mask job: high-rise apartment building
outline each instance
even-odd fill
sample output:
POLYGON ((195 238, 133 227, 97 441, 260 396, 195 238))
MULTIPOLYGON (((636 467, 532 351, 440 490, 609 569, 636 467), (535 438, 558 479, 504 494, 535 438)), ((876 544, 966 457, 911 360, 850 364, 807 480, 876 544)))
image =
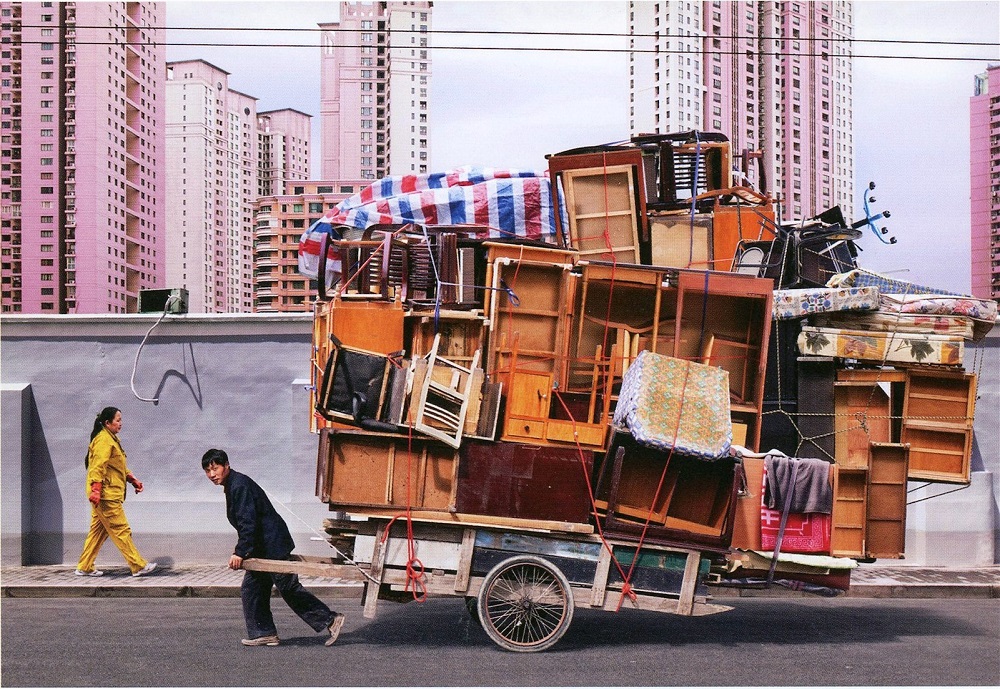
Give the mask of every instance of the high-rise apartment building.
POLYGON ((1000 64, 989 66, 986 72, 975 76, 974 94, 970 101, 970 137, 971 215, 971 287, 973 295, 982 298, 1000 299, 1000 64))
POLYGON ((311 159, 310 149, 312 116, 289 108, 258 113, 259 176, 258 183, 258 196, 273 196, 283 193, 285 180, 305 180, 309 178, 311 159))
POLYGON ((255 208, 254 251, 254 310, 261 312, 310 312, 317 293, 315 283, 298 271, 298 243, 304 231, 345 198, 359 192, 371 182, 357 179, 336 181, 291 181, 286 183, 283 193, 259 198, 255 208))
POLYGON ((672 133, 695 129, 724 133, 730 140, 734 157, 746 150, 763 152, 757 179, 766 181, 768 191, 780 198, 785 218, 809 217, 838 204, 849 218, 853 212, 853 139, 851 43, 853 24, 851 1, 841 0, 761 2, 741 0, 692 3, 672 1, 630 3, 629 17, 632 51, 630 55, 630 133, 672 133))
POLYGON ((321 82, 320 86, 322 163, 321 176, 325 179, 374 179, 389 175, 427 173, 430 163, 431 63, 429 37, 431 29, 432 3, 427 1, 365 3, 341 2, 339 21, 322 24, 321 82))
POLYGON ((166 269, 163 233, 166 214, 165 143, 164 7, 159 2, 0 2, 0 137, 0 192, 2 312, 61 313, 136 312, 140 289, 163 286, 166 269))
POLYGON ((166 113, 167 195, 171 210, 166 227, 166 286, 189 289, 189 311, 198 313, 252 312, 253 206, 258 190, 258 123, 255 98, 227 87, 229 73, 201 59, 167 63, 166 113))

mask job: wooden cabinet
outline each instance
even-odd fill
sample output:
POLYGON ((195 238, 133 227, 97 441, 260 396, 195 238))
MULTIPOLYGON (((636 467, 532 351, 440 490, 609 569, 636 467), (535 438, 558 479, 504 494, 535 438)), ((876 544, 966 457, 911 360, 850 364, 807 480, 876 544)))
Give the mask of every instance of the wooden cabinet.
POLYGON ((954 371, 924 370, 912 369, 907 372, 903 410, 901 441, 910 445, 909 466, 909 478, 913 480, 966 484, 970 482, 970 465, 973 421, 975 409, 976 374, 954 371))
POLYGON ((832 516, 831 555, 835 557, 864 557, 866 538, 868 491, 868 471, 867 467, 857 468, 834 465, 834 499, 832 516))
POLYGON ((872 443, 870 447, 870 471, 868 481, 867 526, 866 556, 872 558, 903 558, 905 550, 906 497, 909 447, 905 444, 884 443, 872 443))
POLYGON ((334 430, 320 446, 318 481, 318 493, 328 496, 328 501, 332 508, 347 509, 360 507, 404 509, 408 506, 417 511, 449 512, 454 511, 458 452, 442 443, 415 436, 411 438, 393 434, 334 430))
POLYGON ((598 506, 606 508, 605 533, 634 538, 645 532, 648 542, 673 543, 699 543, 710 549, 724 549, 729 546, 733 535, 735 509, 742 468, 731 460, 707 461, 683 455, 677 452, 666 452, 639 445, 628 433, 616 433, 607 453, 597 488, 598 506))
POLYGON ((773 296, 773 284, 770 280, 735 274, 712 272, 681 271, 678 276, 674 356, 716 365, 728 371, 730 376, 731 412, 733 421, 747 425, 746 442, 754 451, 759 444, 764 385, 773 296))
POLYGON ((851 467, 835 465, 834 486, 834 499, 831 542, 831 555, 839 557, 898 559, 904 557, 905 541, 907 475, 909 446, 897 443, 870 443, 865 467, 851 467))

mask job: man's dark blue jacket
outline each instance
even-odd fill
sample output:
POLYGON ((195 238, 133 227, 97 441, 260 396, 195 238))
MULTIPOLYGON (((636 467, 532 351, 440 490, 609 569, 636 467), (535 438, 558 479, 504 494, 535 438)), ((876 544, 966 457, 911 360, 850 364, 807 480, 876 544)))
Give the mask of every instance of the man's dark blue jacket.
POLYGON ((295 545, 285 522, 277 512, 261 487, 249 477, 231 469, 224 484, 227 508, 227 517, 238 533, 238 541, 233 553, 242 558, 254 557, 269 559, 286 559, 294 549, 295 545))

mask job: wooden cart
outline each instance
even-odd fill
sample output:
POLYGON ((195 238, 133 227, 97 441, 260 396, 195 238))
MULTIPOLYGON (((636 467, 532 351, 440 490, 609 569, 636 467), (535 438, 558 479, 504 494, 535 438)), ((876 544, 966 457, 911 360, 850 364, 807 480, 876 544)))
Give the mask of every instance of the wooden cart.
POLYGON ((404 520, 372 519, 357 522, 353 539, 353 563, 343 559, 295 556, 287 561, 247 558, 243 563, 243 569, 345 579, 364 583, 362 602, 364 617, 373 619, 379 597, 398 600, 415 586, 408 576, 407 565, 418 561, 423 573, 418 590, 428 595, 463 596, 471 612, 494 642, 506 650, 522 652, 542 651, 554 645, 568 629, 576 607, 614 611, 623 606, 690 616, 713 614, 732 608, 709 602, 705 585, 710 562, 699 550, 645 544, 636 555, 636 544, 615 538, 602 541, 596 535, 469 524, 445 524, 413 519, 411 541, 404 520), (622 594, 624 577, 630 581, 630 595, 622 594))

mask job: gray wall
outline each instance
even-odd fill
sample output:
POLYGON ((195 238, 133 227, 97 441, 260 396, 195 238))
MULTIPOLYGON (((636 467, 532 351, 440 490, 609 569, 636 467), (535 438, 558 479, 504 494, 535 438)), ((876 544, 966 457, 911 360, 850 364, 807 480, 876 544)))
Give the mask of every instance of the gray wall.
MULTIPOLYGON (((222 490, 209 482, 200 467, 200 457, 210 446, 227 450, 233 467, 254 477, 266 489, 292 529, 300 552, 329 553, 324 543, 309 540, 320 536, 327 507, 314 496, 316 436, 309 432, 308 380, 312 315, 201 315, 167 316, 148 336, 136 368, 135 389, 142 398, 158 398, 157 402, 140 401, 133 393, 130 381, 139 345, 159 316, 140 315, 3 317, 0 349, 2 381, 2 552, 5 565, 21 560, 26 564, 76 563, 89 521, 83 461, 95 415, 103 406, 119 406, 123 414, 122 440, 131 470, 146 484, 142 495, 129 494, 125 505, 139 550, 148 559, 164 562, 222 562, 233 549, 235 533, 226 520, 222 490)), ((123 565, 120 555, 110 542, 102 549, 98 565, 123 565)))
MULTIPOLYGON (((322 538, 322 521, 329 511, 314 495, 316 436, 309 432, 308 383, 312 315, 250 314, 202 315, 167 316, 151 333, 140 354, 134 382, 139 396, 158 399, 157 403, 138 400, 131 390, 130 377, 141 341, 157 320, 157 315, 58 316, 4 316, 0 333, 2 452, 0 492, 3 564, 76 563, 89 520, 82 461, 96 413, 107 404, 122 408, 124 423, 121 436, 132 469, 146 483, 144 494, 127 498, 126 510, 143 556, 166 563, 224 562, 236 540, 225 517, 223 492, 204 478, 199 457, 211 446, 226 449, 235 468, 251 475, 267 490, 293 531, 300 553, 330 554, 322 538)), ((991 565, 1000 551, 997 510, 1000 499, 1000 449, 1000 328, 991 336, 966 350, 966 368, 980 374, 972 467, 974 479, 969 487, 911 484, 907 522, 907 564, 991 565)), ((102 550, 98 565, 123 565, 123 559, 109 543, 102 550)))

